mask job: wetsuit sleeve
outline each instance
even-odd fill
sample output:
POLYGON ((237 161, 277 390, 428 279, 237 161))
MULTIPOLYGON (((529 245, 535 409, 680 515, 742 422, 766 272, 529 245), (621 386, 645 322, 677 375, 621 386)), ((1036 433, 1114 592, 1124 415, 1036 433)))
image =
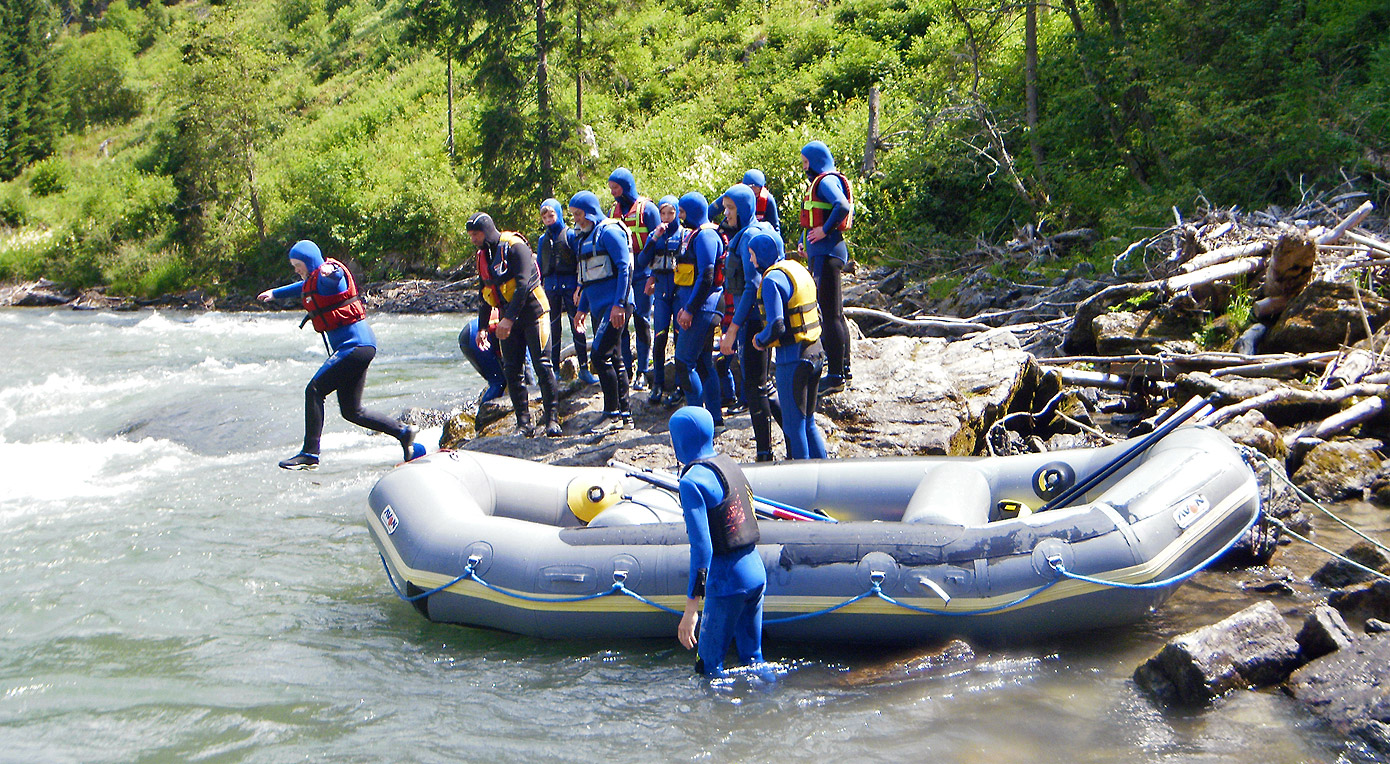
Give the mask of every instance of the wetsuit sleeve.
POLYGON ((641 251, 637 256, 635 262, 635 270, 641 272, 649 269, 654 258, 659 244, 664 247, 665 237, 658 238, 656 235, 650 235, 647 240, 641 251))
POLYGON ((717 495, 718 485, 710 486, 710 481, 717 484, 718 480, 709 469, 696 465, 680 479, 679 491, 690 548, 690 563, 687 596, 694 599, 698 594, 697 585, 703 577, 700 572, 710 570, 713 551, 708 524, 708 511, 707 496, 717 495))
POLYGON ((326 265, 320 267, 320 275, 317 286, 317 290, 321 295, 330 296, 341 294, 347 290, 347 277, 342 268, 326 265))
MULTIPOLYGON (((618 285, 615 290, 630 290, 633 265, 633 255, 630 249, 629 239, 617 226, 605 226, 602 232, 602 237, 596 244, 609 254, 614 264, 614 275, 618 285)), ((614 303, 621 301, 625 304, 627 291, 622 291, 614 294, 614 303)))
POLYGON ((781 229, 778 207, 775 199, 769 192, 768 196, 765 217, 765 221, 773 227, 773 229, 780 233, 781 229))
POLYGON ((731 322, 740 326, 745 326, 748 316, 756 304, 758 289, 762 279, 761 273, 757 268, 751 257, 751 249, 746 244, 740 247, 742 251, 740 257, 743 270, 744 288, 738 298, 731 322))
POLYGON ((818 185, 816 191, 819 198, 823 201, 832 205, 831 209, 822 228, 828 234, 835 230, 841 221, 847 217, 851 210, 850 204, 839 177, 832 175, 827 175, 818 185))
POLYGON ((779 271, 772 271, 763 280, 763 299, 766 316, 766 325, 757 337, 758 344, 765 347, 776 338, 780 338, 784 331, 785 315, 785 301, 790 297, 792 290, 786 276, 779 271))
POLYGON ((518 320, 523 309, 531 298, 531 292, 526 287, 527 281, 536 269, 535 256, 526 243, 518 241, 508 247, 506 267, 507 273, 513 276, 515 287, 512 297, 503 311, 503 316, 514 321, 518 320))
MULTIPOLYGON (((650 234, 661 224, 659 210, 655 203, 648 201, 645 205, 642 216, 644 226, 648 232, 648 244, 652 238, 650 234)), ((638 253, 633 253, 634 259, 638 253)))
POLYGON ((271 293, 273 298, 280 299, 301 295, 304 284, 303 279, 290 284, 275 288, 271 293))
POLYGON ((696 238, 691 244, 695 251, 695 267, 700 276, 690 294, 690 299, 684 309, 693 314, 699 314, 714 287, 714 272, 717 264, 718 250, 720 240, 717 234, 707 228, 695 231, 696 238))

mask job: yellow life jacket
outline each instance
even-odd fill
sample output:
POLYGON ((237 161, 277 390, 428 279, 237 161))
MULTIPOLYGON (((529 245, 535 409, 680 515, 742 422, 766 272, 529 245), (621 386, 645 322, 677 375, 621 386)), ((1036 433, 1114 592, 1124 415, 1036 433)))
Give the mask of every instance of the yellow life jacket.
MULTIPOLYGON (((682 241, 676 258, 674 279, 674 283, 678 286, 693 286, 697 280, 695 252, 691 246, 699 231, 712 230, 718 233, 718 224, 707 222, 700 225, 698 229, 692 231, 682 241)), ((717 279, 723 274, 716 270, 717 279)), ((722 281, 717 285, 722 285, 722 281)))
POLYGON ((793 260, 783 260, 774 264, 764 272, 764 278, 758 289, 758 304, 765 323, 767 319, 762 291, 766 283, 766 276, 775 270, 785 273, 792 285, 793 291, 787 302, 785 313, 785 330, 783 335, 768 343, 768 347, 779 347, 783 342, 804 343, 816 342, 821 336, 820 316, 814 279, 802 264, 793 260))
MULTIPOLYGON (((495 308, 500 308, 509 303, 515 294, 519 276, 515 274, 506 274, 499 276, 494 270, 485 245, 477 251, 478 270, 485 302, 495 308)), ((538 302, 543 312, 548 312, 548 304, 537 267, 532 274, 524 275, 524 283, 538 302)), ((526 243, 526 238, 517 232, 502 232, 499 244, 499 260, 505 265, 509 247, 519 243, 526 243)))

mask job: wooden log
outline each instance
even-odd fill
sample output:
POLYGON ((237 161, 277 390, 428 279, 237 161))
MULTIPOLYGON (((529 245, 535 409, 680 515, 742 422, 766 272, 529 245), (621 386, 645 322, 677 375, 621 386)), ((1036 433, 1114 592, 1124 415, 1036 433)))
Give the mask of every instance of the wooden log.
POLYGON ((1364 247, 1386 254, 1390 254, 1390 244, 1385 243, 1370 237, 1361 235, 1353 232, 1348 232, 1344 235, 1352 241, 1364 247))
POLYGON ((943 331, 949 333, 962 333, 988 330, 994 328, 981 323, 950 317, 903 318, 888 312, 868 308, 847 306, 842 309, 846 317, 857 319, 874 319, 897 325, 920 329, 943 331))
POLYGON ((1374 209, 1374 205, 1367 200, 1332 229, 1318 236, 1316 240, 1318 244, 1330 244, 1341 238, 1353 227, 1357 225, 1374 209))
POLYGON ((1304 390, 1282 387, 1218 409, 1200 420, 1201 424, 1216 427, 1241 414, 1276 403, 1295 403, 1329 405, 1337 404, 1353 398, 1371 396, 1383 396, 1390 390, 1390 386, 1382 384, 1369 384, 1361 383, 1336 390, 1304 390))
POLYGON ((1267 254, 1272 246, 1270 241, 1261 241, 1252 243, 1223 247, 1200 254, 1180 266, 1180 272, 1188 273, 1240 258, 1267 254))
POLYGON ((1380 416, 1385 409, 1385 398, 1377 396, 1365 399, 1338 413, 1319 422, 1307 424, 1288 434, 1284 438, 1285 444, 1291 447, 1299 440, 1310 437, 1324 440, 1380 416))
POLYGON ((1354 349, 1337 359, 1328 373, 1325 386, 1333 389, 1347 386, 1361 381, 1375 367, 1375 359, 1373 355, 1365 350, 1354 349))
POLYGON ((1340 355, 1340 351, 1330 351, 1328 352, 1311 354, 1289 358, 1225 367, 1212 372, 1213 377, 1232 375, 1249 376, 1253 373, 1265 372, 1331 361, 1340 355))

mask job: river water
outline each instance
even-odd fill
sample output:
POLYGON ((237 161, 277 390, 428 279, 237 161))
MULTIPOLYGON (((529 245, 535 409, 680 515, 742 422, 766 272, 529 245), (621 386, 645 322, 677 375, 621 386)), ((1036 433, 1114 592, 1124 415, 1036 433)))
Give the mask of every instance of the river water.
MULTIPOLYGON (((711 685, 691 675, 691 656, 671 641, 552 642, 429 623, 393 594, 364 524, 365 500, 372 484, 400 458, 396 441, 345 424, 330 403, 322 467, 314 472, 283 472, 274 463, 299 449, 303 386, 324 355, 316 338, 291 315, 113 313, 4 309, 0 314, 0 529, 0 762, 614 762, 725 761, 1148 762, 1331 762, 1356 758, 1339 738, 1278 691, 1239 692, 1202 711, 1156 709, 1129 681, 1133 669, 1172 635, 1222 618, 1254 601, 1238 585, 1257 573, 1201 574, 1144 624, 1024 648, 978 649, 976 659, 934 672, 894 670, 907 653, 770 642, 765 650, 786 672, 771 688, 739 681, 711 685)), ((481 385, 457 352, 458 316, 373 316, 382 349, 367 380, 367 404, 390 414, 411 406, 450 409, 468 401, 481 385)), ((1304 577, 1322 562, 1316 553, 1289 546, 1276 561, 1304 577)), ((1354 519, 1385 532, 1386 516, 1367 505, 1342 505, 1354 519)), ((1312 597, 1303 586, 1278 603, 1289 613, 1312 597)), ((1328 528, 1320 537, 1338 549, 1349 538, 1328 528)))

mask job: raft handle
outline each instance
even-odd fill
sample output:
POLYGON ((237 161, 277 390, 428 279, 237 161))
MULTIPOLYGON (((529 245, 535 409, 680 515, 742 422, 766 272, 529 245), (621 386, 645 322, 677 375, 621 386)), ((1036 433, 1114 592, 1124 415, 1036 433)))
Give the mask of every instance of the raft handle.
POLYGON ((622 584, 626 582, 628 575, 628 570, 624 569, 613 570, 613 579, 615 583, 622 584))

